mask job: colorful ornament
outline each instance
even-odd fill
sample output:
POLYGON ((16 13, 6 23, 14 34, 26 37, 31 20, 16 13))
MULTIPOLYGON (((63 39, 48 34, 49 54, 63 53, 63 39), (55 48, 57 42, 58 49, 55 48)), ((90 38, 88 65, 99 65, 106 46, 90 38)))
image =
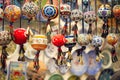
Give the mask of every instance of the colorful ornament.
POLYGON ((89 36, 86 34, 80 34, 79 33, 78 38, 77 40, 79 45, 82 46, 81 48, 77 50, 77 55, 81 64, 83 64, 82 55, 83 51, 86 49, 86 45, 88 45, 90 40, 89 41, 89 36))
POLYGON ((113 8, 113 13, 116 18, 120 18, 120 5, 115 5, 113 8))
POLYGON ((83 14, 80 10, 76 9, 75 9, 71 11, 71 19, 74 21, 78 21, 82 20, 83 16, 83 14))
POLYGON ((108 35, 106 39, 109 44, 113 46, 118 42, 118 36, 117 38, 116 34, 112 33, 108 35))
POLYGON ((4 13, 4 14, 8 21, 9 20, 11 22, 15 22, 16 20, 20 18, 21 12, 20 8, 18 6, 14 5, 9 5, 5 8, 4 13))
POLYGON ((71 10, 70 5, 66 4, 61 4, 60 6, 60 10, 61 16, 64 16, 66 18, 71 14, 71 10))
POLYGON ((36 16, 38 12, 39 8, 34 2, 25 2, 25 3, 22 8, 22 11, 23 15, 29 19, 30 19, 36 16))
POLYGON ((58 15, 58 8, 52 5, 45 5, 42 10, 42 14, 44 18, 45 16, 45 18, 50 20, 56 18, 58 15))
POLYGON ((78 41, 79 45, 84 46, 88 45, 90 40, 88 39, 90 39, 88 34, 79 34, 78 37, 78 41))
POLYGON ((69 36, 65 36, 66 40, 65 47, 69 48, 68 49, 68 52, 66 54, 66 61, 69 63, 67 63, 69 66, 72 59, 72 55, 71 54, 72 48, 76 45, 76 41, 73 35, 67 35, 69 36))
POLYGON ((80 10, 76 9, 75 9, 71 11, 71 18, 74 22, 75 20, 75 23, 72 29, 72 31, 74 31, 75 40, 77 41, 78 33, 77 35, 78 31, 78 26, 77 25, 78 21, 82 20, 83 16, 83 14, 80 10))
POLYGON ((89 24, 93 24, 96 20, 96 16, 94 11, 89 11, 84 13, 84 18, 85 22, 89 24))
POLYGON ((0 34, 0 44, 1 46, 6 45, 8 45, 11 41, 12 40, 10 32, 6 31, 1 31, 0 34))
POLYGON ((112 33, 108 35, 106 39, 107 39, 108 44, 109 44, 113 47, 111 51, 112 58, 111 56, 112 59, 113 64, 114 63, 118 61, 117 55, 116 54, 115 45, 118 41, 118 37, 113 33, 112 33))
POLYGON ((98 36, 93 36, 92 43, 93 46, 96 47, 100 47, 101 46, 103 41, 102 42, 102 37, 98 36))
POLYGON ((2 47, 2 52, 0 60, 1 58, 1 70, 2 68, 4 72, 5 71, 7 66, 6 61, 6 60, 8 56, 8 52, 6 51, 7 45, 11 42, 12 38, 11 40, 11 34, 7 31, 1 31, 0 34, 0 44, 2 47))
POLYGON ((3 9, 0 8, 0 22, 3 18, 3 14, 4 15, 3 9))
POLYGON ((24 45, 22 44, 26 43, 27 39, 27 37, 26 30, 23 28, 19 28, 15 30, 14 29, 13 35, 14 39, 13 40, 15 43, 20 45, 19 54, 18 61, 25 61, 25 59, 24 52, 25 54, 24 45))
POLYGON ((60 34, 58 34, 52 37, 52 43, 56 46, 58 47, 58 52, 57 61, 57 65, 62 65, 66 64, 65 57, 64 55, 63 57, 63 51, 62 53, 61 46, 63 46, 65 44, 66 40, 64 36, 60 34))
POLYGON ((100 61, 100 58, 101 60, 104 56, 99 53, 101 52, 99 48, 102 44, 103 42, 102 37, 98 36, 93 36, 92 43, 92 44, 95 48, 96 60, 96 61, 100 61))
POLYGON ((36 50, 44 50, 47 46, 47 37, 44 35, 34 35, 32 39, 32 43, 31 46, 36 50))
POLYGON ((14 35, 14 42, 17 44, 22 45, 22 44, 26 43, 27 39, 27 37, 26 30, 23 28, 17 28, 19 29, 14 30, 13 37, 14 35))
POLYGON ((35 54, 34 61, 34 66, 35 70, 37 70, 38 71, 40 67, 39 64, 39 54, 41 50, 45 50, 47 46, 47 37, 44 35, 34 35, 32 39, 32 44, 31 45, 33 49, 37 50, 37 53, 35 54))
POLYGON ((84 15, 84 21, 88 24, 89 24, 88 34, 91 34, 92 32, 92 24, 97 20, 96 15, 94 11, 87 11, 89 12, 85 12, 84 15))
POLYGON ((54 36, 53 35, 52 42, 55 46, 60 47, 64 45, 66 41, 65 37, 63 35, 59 34, 54 36))
POLYGON ((98 10, 98 16, 101 18, 107 17, 107 18, 111 17, 111 7, 107 4, 103 5, 102 4, 98 10))

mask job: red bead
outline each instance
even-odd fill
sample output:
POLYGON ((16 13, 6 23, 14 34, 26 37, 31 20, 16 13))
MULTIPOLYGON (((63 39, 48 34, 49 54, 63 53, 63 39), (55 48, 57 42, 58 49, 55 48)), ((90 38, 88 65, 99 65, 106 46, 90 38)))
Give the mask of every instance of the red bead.
POLYGON ((66 41, 65 37, 63 35, 59 34, 54 36, 53 35, 52 42, 55 46, 60 47, 64 45, 66 41))
POLYGON ((14 42, 17 44, 21 45, 25 43, 26 43, 27 38, 26 31, 24 28, 19 28, 13 31, 15 32, 13 34, 14 38, 14 42))

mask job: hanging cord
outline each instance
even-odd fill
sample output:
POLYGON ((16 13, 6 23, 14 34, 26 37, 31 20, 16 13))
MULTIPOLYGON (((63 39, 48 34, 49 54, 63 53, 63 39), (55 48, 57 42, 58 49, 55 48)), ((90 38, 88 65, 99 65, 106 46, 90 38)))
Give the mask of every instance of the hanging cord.
POLYGON ((39 56, 40 50, 38 50, 35 56, 34 61, 34 68, 37 72, 38 71, 40 67, 39 62, 39 56))
POLYGON ((83 52, 86 48, 86 46, 82 46, 81 48, 76 50, 78 58, 78 63, 79 61, 81 65, 82 64, 83 66, 84 62, 83 64, 82 54, 83 52))
MULTIPOLYGON (((3 18, 2 25, 2 29, 4 32, 4 15, 3 18)), ((3 0, 3 11, 4 13, 5 6, 4 5, 5 1, 3 0)))
POLYGON ((39 23, 38 21, 39 25, 38 23, 39 29, 39 34, 42 34, 42 30, 41 21, 40 17, 41 19, 41 11, 42 13, 41 6, 42 0, 40 0, 39 3, 40 7, 39 18, 39 23))
POLYGON ((58 0, 59 2, 59 12, 58 10, 59 18, 59 31, 58 29, 59 32, 58 33, 60 34, 60 16, 61 18, 60 11, 60 0, 58 0))
MULTIPOLYGON (((82 18, 82 33, 84 33, 84 18, 82 18)), ((82 11, 84 14, 83 4, 83 0, 82 1, 82 11)))
POLYGON ((111 51, 112 58, 111 56, 111 58, 113 63, 117 62, 118 60, 116 53, 115 46, 113 44, 113 47, 111 51))
MULTIPOLYGON (((118 27, 119 23, 119 19, 117 17, 116 19, 116 28, 115 32, 116 34, 120 33, 120 31, 118 27)), ((119 4, 118 0, 117 2, 117 6, 119 4)))
MULTIPOLYGON (((69 18, 70 22, 69 23, 69 36, 71 33, 71 24, 72 26, 71 21, 72 21, 71 18, 71 14, 70 12, 69 18)), ((70 8, 71 6, 70 11, 72 11, 72 1, 74 0, 69 0, 71 1, 70 8)))
POLYGON ((94 2, 95 6, 95 11, 96 19, 95 23, 96 29, 96 36, 97 34, 97 28, 98 30, 97 25, 97 0, 95 0, 95 4, 94 2))
MULTIPOLYGON (((91 34, 92 32, 92 24, 89 24, 88 34, 91 34)), ((90 0, 88 0, 89 10, 89 12, 91 7, 90 6, 90 0)))
MULTIPOLYGON (((22 26, 22 19, 20 14, 20 29, 22 26)), ((19 2, 20 4, 20 10, 22 11, 21 7, 21 1, 19 2)), ((21 15, 22 13, 21 11, 21 15)))
POLYGON ((111 2, 111 31, 109 32, 113 33, 113 0, 111 2))
MULTIPOLYGON (((103 18, 104 23, 102 27, 103 31, 101 36, 104 38, 106 38, 106 37, 108 34, 109 30, 108 21, 108 17, 106 16, 101 17, 103 18)), ((104 0, 104 9, 106 9, 106 0, 104 0)), ((104 13, 103 12, 103 14, 104 14, 104 13)), ((105 15, 106 15, 106 14, 105 13, 105 15)))
MULTIPOLYGON (((77 31, 78 33, 78 26, 77 25, 78 21, 75 21, 75 23, 72 29, 73 32, 74 30, 75 41, 77 41, 78 36, 77 31)), ((78 9, 78 0, 76 0, 77 2, 76 9, 78 9)))

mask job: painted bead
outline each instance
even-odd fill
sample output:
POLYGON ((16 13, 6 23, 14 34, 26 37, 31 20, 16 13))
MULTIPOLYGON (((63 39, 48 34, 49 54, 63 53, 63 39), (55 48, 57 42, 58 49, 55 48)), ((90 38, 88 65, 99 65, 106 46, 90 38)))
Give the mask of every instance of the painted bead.
POLYGON ((20 18, 21 12, 20 8, 18 6, 14 5, 9 5, 5 8, 4 13, 4 14, 8 21, 9 20, 11 22, 15 22, 16 20, 20 18))

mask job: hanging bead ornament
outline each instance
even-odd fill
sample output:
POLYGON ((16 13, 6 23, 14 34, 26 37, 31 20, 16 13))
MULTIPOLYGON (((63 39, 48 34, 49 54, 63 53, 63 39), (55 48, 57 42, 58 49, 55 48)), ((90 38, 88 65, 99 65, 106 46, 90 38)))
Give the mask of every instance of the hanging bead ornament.
POLYGON ((89 24, 88 34, 91 34, 92 32, 92 25, 96 20, 96 16, 94 11, 87 11, 89 12, 85 12, 84 15, 84 21, 89 24))
POLYGON ((24 16, 25 16, 29 19, 30 19, 36 16, 36 15, 38 11, 38 7, 34 2, 30 1, 31 2, 25 2, 25 3, 22 8, 22 12, 24 16))
POLYGON ((52 6, 52 1, 51 4, 48 4, 43 7, 42 12, 43 17, 47 19, 47 23, 46 34, 49 40, 49 43, 51 38, 50 37, 51 33, 50 20, 55 19, 58 15, 58 8, 53 5, 52 6))
POLYGON ((4 15, 3 9, 0 8, 0 22, 3 18, 3 14, 4 15))
POLYGON ((75 21, 75 23, 72 29, 74 32, 75 39, 77 42, 78 33, 77 35, 78 31, 78 26, 77 25, 78 21, 81 21, 83 17, 83 13, 79 10, 77 9, 75 9, 71 11, 71 20, 75 21))
POLYGON ((64 26, 62 30, 62 34, 64 35, 68 35, 68 30, 67 32, 68 26, 68 20, 67 20, 69 17, 71 13, 71 10, 70 5, 66 4, 61 4, 60 7, 60 12, 61 16, 65 19, 65 23, 64 26))
POLYGON ((104 23, 102 27, 103 31, 102 35, 100 35, 104 38, 106 38, 106 37, 108 34, 109 29, 108 22, 108 18, 111 17, 111 8, 108 4, 104 4, 103 6, 102 4, 98 10, 98 16, 103 19, 104 23))
POLYGON ((69 36, 65 36, 66 42, 64 45, 66 45, 64 46, 68 48, 68 52, 66 53, 67 57, 66 55, 66 61, 68 62, 67 65, 70 66, 70 63, 72 59, 72 57, 71 53, 72 49, 76 44, 76 40, 75 40, 73 35, 67 35, 69 36))
POLYGON ((30 25, 31 20, 36 16, 39 10, 38 11, 39 8, 34 2, 30 1, 25 0, 27 1, 25 3, 22 7, 22 13, 26 18, 27 16, 28 21, 27 34, 29 40, 29 36, 32 35, 33 35, 33 34, 31 30, 29 25, 30 25))
POLYGON ((15 29, 13 33, 14 39, 13 40, 16 44, 20 45, 19 54, 18 61, 25 61, 25 59, 24 52, 25 54, 24 46, 24 42, 25 44, 27 40, 27 36, 26 31, 24 28, 19 28, 15 29))
POLYGON ((95 48, 96 60, 96 61, 100 61, 104 56, 101 54, 99 53, 101 53, 100 49, 99 49, 103 42, 102 37, 98 36, 93 36, 92 43, 92 44, 95 48))
POLYGON ((56 46, 58 47, 58 52, 57 61, 57 65, 67 64, 64 62, 67 62, 63 60, 64 58, 63 51, 62 53, 61 46, 63 46, 65 44, 66 40, 64 36, 60 34, 58 34, 52 37, 52 43, 56 46))
POLYGON ((20 8, 18 6, 14 5, 9 5, 5 8, 4 13, 4 15, 6 19, 10 22, 10 27, 11 33, 12 35, 13 29, 13 22, 14 22, 18 19, 20 18, 21 12, 20 8))
POLYGON ((115 45, 118 41, 118 36, 117 38, 116 34, 112 33, 110 33, 107 37, 106 39, 108 43, 109 44, 113 47, 111 51, 112 59, 113 64, 114 63, 118 61, 117 55, 116 54, 115 45))
POLYGON ((77 55, 79 59, 78 59, 80 63, 80 64, 84 64, 82 58, 82 54, 85 49, 86 49, 86 45, 88 45, 90 41, 89 38, 90 40, 89 35, 85 34, 79 34, 78 37, 78 42, 81 47, 82 48, 77 50, 77 55))
POLYGON ((39 64, 39 54, 41 50, 45 50, 47 46, 47 37, 44 35, 34 35, 32 39, 32 44, 31 45, 33 49, 37 50, 37 52, 34 59, 34 66, 35 70, 37 70, 38 71, 40 67, 39 64))
POLYGON ((118 22, 120 18, 120 5, 115 5, 113 8, 113 14, 116 20, 116 28, 115 32, 118 33, 120 32, 120 31, 118 27, 118 22))
POLYGON ((2 67, 1 67, 4 71, 6 68, 6 64, 7 66, 6 61, 8 55, 8 52, 6 51, 7 45, 11 42, 12 38, 11 40, 11 36, 10 32, 6 31, 1 31, 0 34, 0 44, 2 47, 1 61, 2 67))
POLYGON ((18 6, 14 5, 9 5, 5 8, 4 13, 4 14, 8 21, 9 20, 11 22, 15 22, 16 20, 20 18, 21 12, 20 8, 18 6))

